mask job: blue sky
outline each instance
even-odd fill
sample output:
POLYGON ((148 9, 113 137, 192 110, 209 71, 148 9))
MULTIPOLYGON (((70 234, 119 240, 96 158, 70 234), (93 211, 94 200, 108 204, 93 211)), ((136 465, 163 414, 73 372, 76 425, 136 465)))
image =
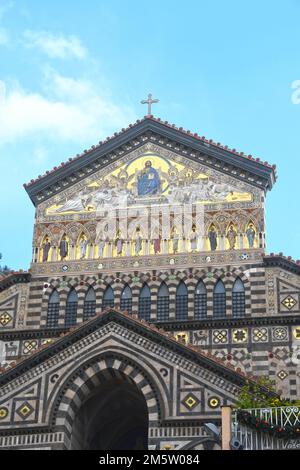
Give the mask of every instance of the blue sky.
POLYGON ((39 2, 35 0, 0 0, 0 162, 1 166, 0 205, 1 224, 0 237, 0 250, 3 254, 3 262, 16 269, 27 269, 31 259, 31 245, 34 209, 22 185, 28 181, 146 114, 146 108, 139 103, 150 92, 161 101, 153 110, 156 116, 277 165, 278 181, 267 197, 267 252, 280 252, 300 259, 300 221, 299 212, 300 190, 300 144, 299 139, 300 107, 298 96, 292 101, 292 83, 300 78, 299 46, 300 42, 300 2, 296 0, 276 1, 216 1, 188 0, 184 2, 131 0, 55 0, 39 2))

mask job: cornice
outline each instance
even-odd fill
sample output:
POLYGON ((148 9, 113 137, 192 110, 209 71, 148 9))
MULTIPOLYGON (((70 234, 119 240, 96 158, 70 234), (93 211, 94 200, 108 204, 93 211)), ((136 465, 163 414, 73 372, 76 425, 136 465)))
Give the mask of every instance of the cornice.
MULTIPOLYGON (((299 315, 293 315, 289 314, 285 316, 278 316, 254 317, 234 318, 214 319, 212 316, 205 319, 184 321, 154 322, 152 323, 158 328, 162 328, 166 331, 194 330, 215 328, 244 327, 295 325, 299 325, 299 315)), ((41 328, 37 329, 24 329, 4 330, 0 331, 0 340, 4 341, 52 338, 57 338, 69 332, 68 328, 41 328)))
POLYGON ((13 285, 20 283, 26 283, 30 282, 31 278, 31 273, 27 272, 20 271, 18 272, 13 272, 8 275, 2 279, 1 278, 0 285, 0 293, 13 285))
POLYGON ((104 167, 148 142, 154 142, 165 148, 186 156, 197 162, 203 163, 209 167, 223 172, 264 190, 271 189, 276 177, 274 167, 265 164, 252 158, 241 157, 224 147, 217 146, 192 134, 173 127, 151 118, 147 118, 124 131, 98 146, 94 146, 79 157, 57 167, 53 170, 24 186, 34 205, 38 204, 87 177, 94 172, 104 167))

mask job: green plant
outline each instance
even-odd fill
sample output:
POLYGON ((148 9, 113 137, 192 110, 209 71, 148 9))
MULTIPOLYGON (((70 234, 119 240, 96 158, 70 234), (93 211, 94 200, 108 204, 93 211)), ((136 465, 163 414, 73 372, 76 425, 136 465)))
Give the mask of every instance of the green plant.
POLYGON ((292 400, 288 398, 274 397, 275 389, 275 382, 265 377, 259 377, 256 384, 254 385, 247 381, 245 385, 242 388, 238 396, 236 401, 235 408, 242 409, 256 408, 273 407, 289 406, 291 405, 296 406, 300 406, 300 400, 292 400))

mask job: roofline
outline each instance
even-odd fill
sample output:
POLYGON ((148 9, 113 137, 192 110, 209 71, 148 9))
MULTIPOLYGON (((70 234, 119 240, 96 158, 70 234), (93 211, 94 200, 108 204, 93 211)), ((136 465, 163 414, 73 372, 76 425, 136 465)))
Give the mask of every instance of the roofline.
POLYGON ((0 280, 0 292, 4 291, 5 290, 15 284, 20 283, 26 283, 30 282, 31 278, 31 273, 27 271, 18 271, 16 272, 12 272, 0 280))
POLYGON ((290 256, 286 257, 282 253, 276 254, 272 253, 269 255, 267 255, 263 257, 263 261, 265 266, 268 267, 280 267, 285 269, 295 274, 300 275, 300 260, 295 260, 290 256))
POLYGON ((226 164, 236 167, 255 175, 265 180, 265 189, 271 189, 276 179, 276 165, 272 165, 259 159, 227 147, 194 133, 177 127, 152 116, 146 116, 140 120, 110 137, 73 158, 72 158, 42 175, 26 184, 24 186, 34 204, 36 203, 36 195, 62 178, 66 178, 85 167, 86 165, 90 165, 95 161, 129 141, 138 137, 145 132, 149 131, 159 134, 168 139, 174 140, 182 145, 201 152, 223 162, 226 158, 226 164))

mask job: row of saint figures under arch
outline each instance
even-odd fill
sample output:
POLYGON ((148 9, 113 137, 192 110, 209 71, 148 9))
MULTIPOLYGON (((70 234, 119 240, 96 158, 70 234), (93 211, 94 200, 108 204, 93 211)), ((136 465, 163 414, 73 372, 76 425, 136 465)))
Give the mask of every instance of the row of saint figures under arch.
MULTIPOLYGON (((145 283, 139 292, 137 313, 139 318, 147 321, 162 322, 177 320, 180 321, 191 319, 199 320, 207 318, 208 311, 207 304, 207 290, 202 280, 200 280, 194 290, 193 297, 193 319, 188 314, 189 310, 188 305, 188 289, 184 281, 180 281, 176 289, 175 304, 175 318, 170 319, 170 298, 169 289, 166 283, 162 282, 157 292, 156 303, 155 309, 156 313, 155 318, 151 314, 152 310, 151 293, 150 287, 145 283)), ((65 306, 61 305, 59 292, 55 289, 49 297, 46 326, 53 328, 63 325, 59 323, 61 309, 64 310, 64 327, 70 327, 75 326, 78 322, 78 308, 79 304, 77 291, 73 287, 69 292, 65 306)), ((104 292, 101 305, 97 305, 96 298, 96 293, 93 287, 89 287, 82 305, 83 309, 83 321, 90 319, 102 310, 116 307, 115 302, 115 295, 111 286, 108 286, 104 292)), ((216 283, 213 290, 213 318, 226 318, 228 309, 227 302, 228 293, 222 280, 220 278, 216 283)), ((245 288, 242 281, 238 276, 233 285, 231 294, 232 298, 231 305, 232 315, 235 318, 245 317, 245 288)), ((121 310, 129 313, 133 313, 133 295, 130 286, 126 285, 121 292, 120 303, 117 307, 121 310)))
POLYGON ((149 239, 143 235, 142 229, 138 229, 132 239, 125 238, 120 230, 117 231, 113 239, 105 238, 98 238, 95 243, 91 243, 86 234, 82 232, 74 245, 66 233, 61 238, 57 247, 52 241, 50 235, 45 235, 40 246, 33 248, 33 262, 42 262, 71 260, 100 259, 113 257, 167 254, 208 251, 239 250, 258 248, 264 248, 265 244, 264 237, 264 233, 258 232, 253 223, 249 222, 244 232, 238 232, 235 224, 231 223, 228 227, 227 231, 223 234, 212 223, 205 235, 201 235, 194 226, 187 237, 180 236, 175 227, 170 233, 170 238, 163 238, 160 233, 152 235, 149 239))

